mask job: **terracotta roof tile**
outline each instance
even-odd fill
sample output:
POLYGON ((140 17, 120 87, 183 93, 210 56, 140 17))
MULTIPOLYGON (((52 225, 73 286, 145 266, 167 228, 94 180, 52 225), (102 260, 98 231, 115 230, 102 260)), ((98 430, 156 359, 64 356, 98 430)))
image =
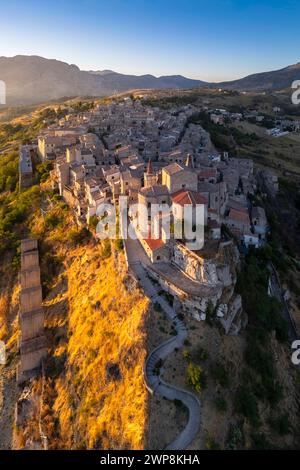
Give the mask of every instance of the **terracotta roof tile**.
POLYGON ((155 239, 147 238, 148 239, 144 239, 144 240, 152 251, 154 251, 160 248, 165 244, 163 240, 159 239, 155 239))
POLYGON ((197 204, 203 204, 207 205, 208 203, 207 198, 202 194, 198 192, 191 191, 185 190, 180 190, 172 195, 172 199, 173 203, 178 204, 182 206, 187 205, 189 204, 194 206, 197 204))

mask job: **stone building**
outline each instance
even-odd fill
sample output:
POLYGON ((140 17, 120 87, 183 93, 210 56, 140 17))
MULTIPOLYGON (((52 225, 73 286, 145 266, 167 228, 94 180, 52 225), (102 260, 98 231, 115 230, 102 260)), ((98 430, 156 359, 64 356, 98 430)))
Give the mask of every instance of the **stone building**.
POLYGON ((31 154, 29 148, 26 146, 21 146, 19 152, 19 184, 20 190, 30 187, 33 183, 33 172, 31 154))
POLYGON ((185 189, 194 191, 198 191, 198 177, 196 173, 192 170, 187 167, 182 166, 177 163, 173 163, 163 168, 162 173, 162 184, 166 186, 171 194, 182 189, 185 189))

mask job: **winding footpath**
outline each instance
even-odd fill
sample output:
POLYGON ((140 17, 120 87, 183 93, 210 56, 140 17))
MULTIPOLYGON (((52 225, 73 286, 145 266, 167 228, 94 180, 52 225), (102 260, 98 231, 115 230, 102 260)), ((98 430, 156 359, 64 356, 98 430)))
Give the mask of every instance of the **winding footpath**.
POLYGON ((189 414, 188 421, 184 429, 166 448, 169 450, 181 450, 186 449, 196 436, 200 428, 201 418, 201 405, 197 396, 192 393, 166 383, 161 377, 161 371, 160 366, 163 362, 174 350, 182 347, 187 336, 187 330, 183 321, 179 319, 175 311, 164 298, 159 295, 155 287, 149 278, 144 268, 142 263, 148 264, 149 262, 139 241, 128 239, 125 243, 126 254, 128 265, 143 288, 146 293, 153 303, 158 303, 176 330, 177 335, 162 343, 151 352, 147 358, 144 367, 144 379, 147 387, 150 393, 156 393, 171 401, 180 400, 188 410, 189 414))

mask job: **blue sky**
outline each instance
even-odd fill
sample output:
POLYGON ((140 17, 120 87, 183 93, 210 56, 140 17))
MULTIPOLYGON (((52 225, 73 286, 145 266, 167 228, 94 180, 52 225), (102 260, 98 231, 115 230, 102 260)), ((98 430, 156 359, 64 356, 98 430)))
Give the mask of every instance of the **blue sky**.
POLYGON ((205 80, 223 80, 241 77, 251 73, 279 68, 300 61, 300 39, 299 28, 300 0, 271 1, 261 0, 96 0, 42 0, 0 0, 0 55, 11 56, 18 54, 39 55, 77 64, 82 70, 110 69, 123 73, 164 75, 171 74, 180 74, 205 80))

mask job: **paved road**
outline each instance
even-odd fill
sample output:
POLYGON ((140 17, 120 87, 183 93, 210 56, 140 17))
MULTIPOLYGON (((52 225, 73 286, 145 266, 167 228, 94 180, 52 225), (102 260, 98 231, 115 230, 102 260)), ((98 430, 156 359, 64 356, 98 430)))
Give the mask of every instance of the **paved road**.
POLYGON ((170 400, 179 400, 185 405, 189 412, 189 416, 187 424, 183 431, 165 448, 171 450, 183 450, 194 440, 200 428, 201 418, 201 405, 197 396, 187 391, 178 388, 166 383, 161 377, 161 371, 160 367, 163 361, 177 348, 181 348, 187 336, 187 330, 183 321, 178 318, 176 313, 166 300, 158 294, 157 289, 150 280, 142 264, 148 264, 149 260, 138 240, 127 240, 125 243, 126 252, 129 266, 139 281, 145 292, 153 303, 158 303, 176 330, 177 335, 166 341, 154 349, 150 354, 146 360, 144 368, 144 377, 148 390, 152 393, 156 393, 170 400))

